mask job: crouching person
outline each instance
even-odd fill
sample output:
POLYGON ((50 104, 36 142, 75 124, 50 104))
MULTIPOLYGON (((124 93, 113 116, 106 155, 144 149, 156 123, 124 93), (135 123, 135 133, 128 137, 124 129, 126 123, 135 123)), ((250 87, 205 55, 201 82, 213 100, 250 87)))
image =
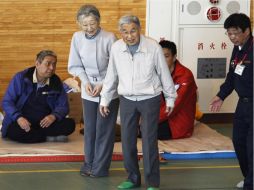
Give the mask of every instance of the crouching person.
POLYGON ((2 102, 2 105, 5 115, 2 125, 2 137, 11 139, 12 140, 23 143, 35 143, 48 141, 53 142, 67 142, 67 136, 73 132, 75 128, 75 124, 74 120, 70 118, 65 118, 69 110, 67 95, 64 90, 61 80, 55 73, 57 60, 57 56, 53 51, 47 50, 43 50, 37 54, 34 67, 29 68, 16 74, 11 81, 7 89, 2 102))

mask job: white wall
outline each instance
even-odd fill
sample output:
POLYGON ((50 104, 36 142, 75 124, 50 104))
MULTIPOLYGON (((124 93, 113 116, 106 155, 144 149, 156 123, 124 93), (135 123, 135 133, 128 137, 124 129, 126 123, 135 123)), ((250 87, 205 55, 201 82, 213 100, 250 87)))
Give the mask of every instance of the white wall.
MULTIPOLYGON (((161 37, 175 42, 178 48, 178 59, 186 66, 192 70, 199 89, 199 103, 201 110, 205 113, 209 113, 209 102, 217 93, 221 84, 226 78, 213 79, 215 78, 201 79, 197 79, 197 58, 226 58, 227 62, 227 71, 229 66, 229 61, 233 46, 226 35, 223 26, 224 21, 228 15, 239 9, 237 12, 243 12, 249 15, 250 4, 250 0, 220 0, 218 5, 213 5, 208 1, 202 0, 147 0, 147 19, 146 34, 151 37, 159 41, 161 37), (221 16, 219 20, 215 22, 208 21, 206 13, 208 9, 215 6, 221 10, 221 16), (204 43, 204 47, 202 51, 198 50, 198 43, 200 42, 204 43), (196 14, 189 14, 192 7, 189 4, 195 5, 193 11, 196 14), (221 49, 221 43, 225 43, 228 47, 225 49, 221 49), (215 49, 211 49, 210 47, 211 43, 215 44, 215 49)), ((234 112, 238 98, 235 92, 226 99, 220 112, 227 113, 234 112)))

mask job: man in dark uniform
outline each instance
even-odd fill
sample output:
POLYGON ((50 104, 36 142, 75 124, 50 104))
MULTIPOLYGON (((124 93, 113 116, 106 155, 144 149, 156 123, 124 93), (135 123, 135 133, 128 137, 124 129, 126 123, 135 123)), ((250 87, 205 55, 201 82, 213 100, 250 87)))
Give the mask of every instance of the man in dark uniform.
POLYGON ((236 110, 234 115, 233 128, 233 142, 235 150, 244 179, 243 183, 238 183, 238 187, 242 186, 244 190, 253 190, 253 39, 249 17, 241 13, 236 13, 231 15, 225 20, 224 27, 227 31, 226 33, 234 46, 230 62, 230 67, 225 82, 221 85, 220 90, 216 96, 212 100, 210 105, 211 111, 215 112, 219 111, 225 98, 234 90, 238 93, 239 98, 236 110))

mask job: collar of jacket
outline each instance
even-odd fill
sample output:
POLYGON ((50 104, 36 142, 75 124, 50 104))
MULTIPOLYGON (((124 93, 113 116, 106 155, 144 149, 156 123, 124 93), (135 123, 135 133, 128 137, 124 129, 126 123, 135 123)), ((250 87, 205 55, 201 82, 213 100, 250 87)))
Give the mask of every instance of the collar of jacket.
POLYGON ((242 46, 241 50, 239 50, 239 46, 237 46, 237 49, 242 52, 248 52, 250 49, 252 45, 253 48, 253 36, 250 36, 243 46, 242 46))
MULTIPOLYGON (((55 74, 50 77, 50 79, 49 88, 54 91, 61 91, 63 87, 62 88, 62 83, 59 77, 55 74)), ((33 76, 34 70, 37 68, 35 67, 31 67, 27 69, 24 75, 24 78, 25 82, 32 83, 33 83, 33 76)))
MULTIPOLYGON (((142 35, 140 35, 140 40, 138 48, 136 52, 141 52, 146 53, 148 51, 146 46, 145 45, 145 37, 142 35)), ((126 43, 123 41, 124 44, 121 49, 123 52, 127 51, 128 52, 129 51, 126 43)))

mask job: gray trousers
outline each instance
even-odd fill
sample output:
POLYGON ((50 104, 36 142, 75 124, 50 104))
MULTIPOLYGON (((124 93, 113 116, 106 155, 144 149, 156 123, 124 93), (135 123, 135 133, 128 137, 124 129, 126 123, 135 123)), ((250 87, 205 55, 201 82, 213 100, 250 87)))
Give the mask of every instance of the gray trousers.
POLYGON ((109 104, 110 113, 106 118, 102 117, 99 111, 99 103, 86 100, 82 98, 83 105, 84 115, 83 113, 85 128, 84 127, 85 155, 85 160, 84 164, 81 168, 82 172, 89 173, 97 177, 108 176, 109 172, 110 165, 112 158, 115 136, 115 128, 119 105, 119 99, 115 99, 111 101, 110 106, 109 104))
POLYGON ((151 187, 159 187, 160 183, 159 158, 158 151, 158 147, 157 134, 159 118, 160 106, 160 95, 150 99, 139 101, 132 101, 127 99, 123 97, 120 97, 120 106, 121 128, 121 132, 122 144, 124 159, 124 165, 126 170, 128 174, 128 179, 132 182, 137 185, 141 185, 141 175, 139 169, 137 151, 137 134, 140 116, 141 118, 142 146, 143 153, 144 173, 146 186, 151 187))

